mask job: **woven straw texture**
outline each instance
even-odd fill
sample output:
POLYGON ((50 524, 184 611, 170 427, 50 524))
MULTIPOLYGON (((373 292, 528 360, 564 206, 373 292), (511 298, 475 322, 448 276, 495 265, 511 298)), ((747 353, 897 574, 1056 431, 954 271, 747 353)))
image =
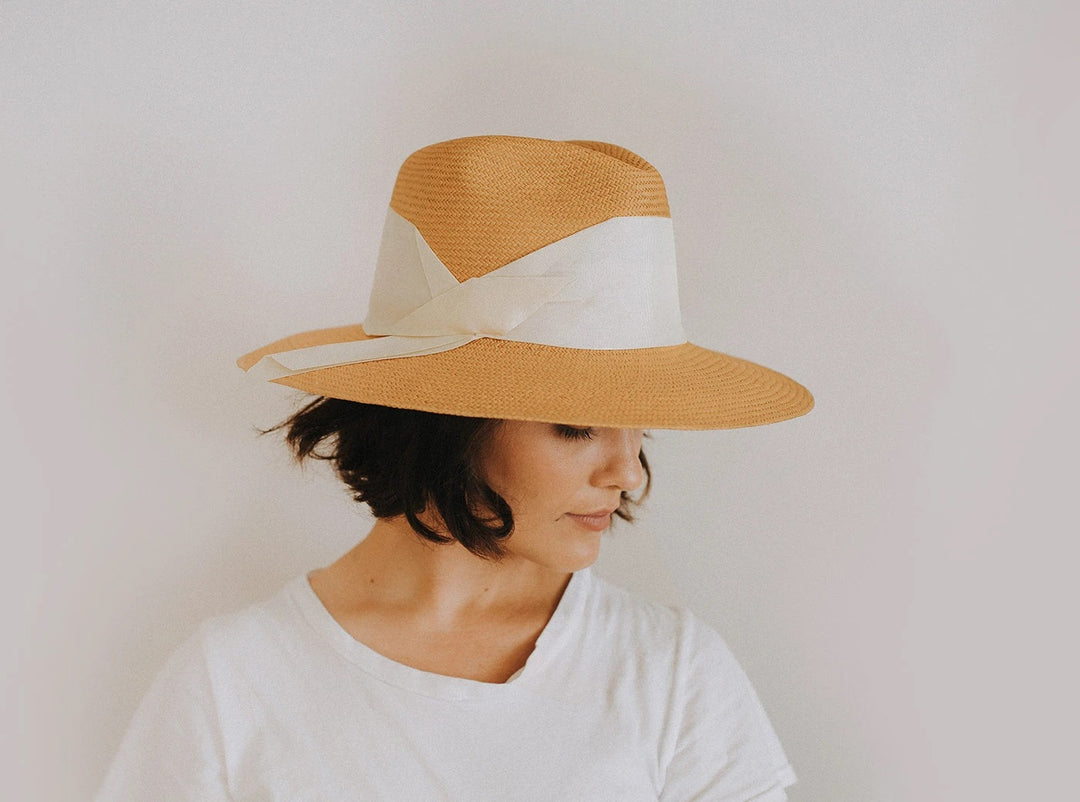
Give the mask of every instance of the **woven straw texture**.
MULTIPOLYGON (((737 428, 777 422, 804 414, 814 406, 810 393, 796 382, 768 368, 691 344, 624 350, 570 349, 486 338, 444 352, 323 368, 274 380, 309 393, 388 406, 475 417, 542 421, 582 426, 687 429, 737 428)), ((459 281, 477 277, 585 228, 618 216, 670 216, 663 181, 651 165, 626 149, 598 142, 562 142, 512 137, 473 137, 433 145, 410 156, 401 168, 391 201, 392 209, 415 225, 433 251, 459 281)), ((266 355, 323 344, 370 339, 359 325, 305 332, 270 344, 237 361, 245 371, 266 355)))
MULTIPOLYGON (((771 423, 802 415, 813 407, 813 398, 804 387, 779 373, 754 363, 689 344, 656 348, 601 351, 563 348, 482 338, 458 348, 436 354, 331 367, 274 381, 306 392, 374 404, 473 417, 545 421, 580 426, 605 426, 627 428, 710 429, 746 427, 771 423)), ((239 364, 246 370, 264 355, 326 343, 368 339, 359 325, 296 334, 243 357, 239 364)))
POLYGON ((409 156, 400 170, 390 204, 395 211, 415 225, 433 251, 459 281, 483 275, 544 246, 616 216, 670 216, 664 185, 659 173, 650 164, 629 151, 606 143, 553 141, 506 137, 474 137, 431 146, 409 156))

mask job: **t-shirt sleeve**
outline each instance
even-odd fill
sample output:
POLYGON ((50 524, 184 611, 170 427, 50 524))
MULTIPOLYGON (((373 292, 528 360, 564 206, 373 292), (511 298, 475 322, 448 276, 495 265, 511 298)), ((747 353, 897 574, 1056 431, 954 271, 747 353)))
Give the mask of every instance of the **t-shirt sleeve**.
POLYGON ((223 802, 232 799, 228 793, 222 743, 201 631, 174 653, 159 674, 138 708, 95 800, 99 802, 132 802, 136 800, 168 800, 172 802, 223 802))
POLYGON ((786 802, 785 788, 794 783, 796 778, 754 689, 727 646, 716 632, 688 613, 685 617, 676 699, 678 721, 675 747, 665 773, 661 801, 668 802, 786 802))

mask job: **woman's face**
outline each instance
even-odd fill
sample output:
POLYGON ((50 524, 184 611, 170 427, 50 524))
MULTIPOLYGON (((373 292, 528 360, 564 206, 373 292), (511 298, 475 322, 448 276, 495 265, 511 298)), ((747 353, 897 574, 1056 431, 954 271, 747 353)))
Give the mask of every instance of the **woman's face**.
POLYGON ((642 430, 599 428, 578 428, 538 422, 502 421, 484 449, 480 465, 486 482, 510 505, 514 518, 514 531, 505 543, 506 559, 524 559, 559 572, 572 572, 593 564, 599 553, 601 533, 610 525, 612 514, 620 505, 622 491, 634 491, 642 484, 644 473, 639 457, 642 439, 642 430))

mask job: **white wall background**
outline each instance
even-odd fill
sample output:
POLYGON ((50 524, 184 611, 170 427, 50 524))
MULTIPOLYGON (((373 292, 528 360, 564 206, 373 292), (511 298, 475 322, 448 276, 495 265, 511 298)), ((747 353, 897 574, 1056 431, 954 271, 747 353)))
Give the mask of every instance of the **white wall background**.
POLYGON ((0 251, 3 336, 0 417, 4 424, 0 783, 3 799, 84 799, 95 787, 137 701, 166 655, 203 618, 272 593, 285 579, 330 560, 364 534, 367 520, 319 470, 296 471, 279 445, 252 432, 286 415, 296 400, 287 390, 250 384, 232 363, 237 355, 288 332, 361 320, 385 206, 399 162, 417 146, 460 135, 491 133, 613 140, 650 158, 666 177, 676 218, 685 320, 695 341, 788 371, 818 396, 811 416, 767 429, 699 434, 658 432, 649 447, 657 480, 645 520, 608 543, 603 570, 651 596, 689 604, 722 631, 753 678, 800 776, 792 802, 1071 799, 1077 749, 1076 492, 1080 236, 1077 5, 1036 2, 404 2, 37 2, 0 2, 0 251))

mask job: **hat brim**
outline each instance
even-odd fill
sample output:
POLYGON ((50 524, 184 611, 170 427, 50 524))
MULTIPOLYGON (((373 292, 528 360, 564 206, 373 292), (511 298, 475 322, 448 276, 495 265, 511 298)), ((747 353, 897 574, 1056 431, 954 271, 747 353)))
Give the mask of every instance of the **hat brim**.
MULTIPOLYGON (((323 368, 272 380, 308 393, 380 405, 471 417, 538 421, 584 426, 652 429, 715 429, 749 427, 782 421, 808 413, 815 403, 806 388, 786 376, 752 362, 687 343, 673 346, 618 350, 573 349, 485 338, 443 352, 323 368)), ((358 324, 301 333, 273 343, 241 358, 237 363, 246 370, 266 355, 322 344, 371 339, 358 324)))

